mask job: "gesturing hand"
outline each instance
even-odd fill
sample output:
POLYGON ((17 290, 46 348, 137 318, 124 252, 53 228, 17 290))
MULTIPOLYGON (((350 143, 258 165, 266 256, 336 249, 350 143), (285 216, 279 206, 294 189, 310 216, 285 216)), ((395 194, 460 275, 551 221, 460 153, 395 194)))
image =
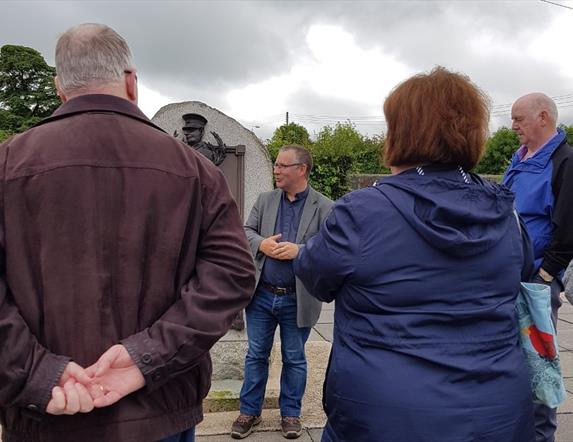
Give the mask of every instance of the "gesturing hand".
POLYGON ((273 256, 272 257, 279 260, 290 260, 295 259, 298 254, 299 250, 299 246, 297 244, 285 241, 278 243, 274 250, 273 256))
POLYGON ((145 380, 143 375, 132 359, 124 346, 119 344, 111 347, 99 358, 97 362, 85 370, 88 375, 93 378, 90 392, 93 398, 93 403, 95 407, 99 408, 111 405, 127 395, 141 388, 145 385, 145 380))
POLYGON ((282 234, 278 234, 266 238, 261 242, 259 246, 259 250, 266 255, 274 258, 274 251, 278 244, 277 241, 281 238, 282 234))
POLYGON ((64 371, 58 385, 53 388, 52 393, 52 397, 45 411, 49 414, 60 415, 64 414, 69 415, 79 412, 85 413, 89 412, 94 408, 93 399, 86 387, 91 383, 91 379, 84 370, 84 369, 74 362, 69 362, 64 371))

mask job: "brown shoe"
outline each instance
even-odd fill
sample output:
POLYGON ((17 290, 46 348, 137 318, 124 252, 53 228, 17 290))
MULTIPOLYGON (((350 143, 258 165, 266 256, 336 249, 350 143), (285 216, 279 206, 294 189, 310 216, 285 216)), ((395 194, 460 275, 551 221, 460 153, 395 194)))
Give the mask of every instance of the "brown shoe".
POLYGON ((301 422, 299 417, 283 416, 281 419, 281 424, 282 434, 284 438, 291 439, 295 439, 301 436, 302 432, 302 427, 301 422))
POLYGON ((235 439, 242 439, 247 437, 253 430, 254 426, 260 424, 261 420, 261 416, 253 416, 241 413, 233 423, 231 431, 231 437, 235 439))

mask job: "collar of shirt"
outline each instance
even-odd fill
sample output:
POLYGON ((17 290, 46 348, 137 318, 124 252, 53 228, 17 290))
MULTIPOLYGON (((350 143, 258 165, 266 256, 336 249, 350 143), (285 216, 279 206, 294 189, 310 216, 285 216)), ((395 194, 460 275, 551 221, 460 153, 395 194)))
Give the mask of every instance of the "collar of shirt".
POLYGON ((549 139, 530 156, 526 158, 524 157, 527 153, 527 147, 526 145, 522 145, 518 150, 518 154, 520 159, 520 161, 524 161, 534 157, 536 155, 545 147, 549 144, 558 136, 559 136, 559 130, 557 130, 549 139))
POLYGON ((306 198, 309 192, 309 187, 307 186, 304 191, 295 194, 295 199, 291 202, 288 198, 287 192, 283 192, 283 199, 291 203, 293 203, 297 202, 306 198))

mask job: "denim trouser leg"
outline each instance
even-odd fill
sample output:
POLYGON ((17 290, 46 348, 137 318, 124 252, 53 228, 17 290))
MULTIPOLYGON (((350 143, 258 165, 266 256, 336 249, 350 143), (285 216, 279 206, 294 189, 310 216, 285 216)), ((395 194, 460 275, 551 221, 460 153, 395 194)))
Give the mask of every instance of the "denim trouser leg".
POLYGON ((195 440, 195 427, 193 427, 181 433, 165 438, 158 442, 194 442, 195 440))
POLYGON ((244 380, 240 394, 240 412, 245 414, 258 416, 261 414, 268 375, 270 354, 273 344, 275 330, 278 323, 277 317, 273 313, 273 307, 275 295, 259 288, 245 311, 247 324, 248 348, 245 361, 244 380))
POLYGON ((283 366, 281 374, 281 389, 279 401, 282 416, 300 416, 301 404, 306 385, 307 368, 304 347, 310 333, 310 328, 298 328, 296 324, 297 311, 296 295, 277 296, 259 286, 251 302, 246 309, 248 348, 245 363, 245 376, 240 395, 240 409, 241 413, 257 416, 261 414, 268 375, 270 354, 272 349, 276 327, 280 324, 281 346, 283 366))
POLYGON ((279 318, 282 360, 281 387, 279 402, 281 416, 300 416, 301 412, 302 398, 305 392, 307 375, 307 363, 305 355, 305 344, 309 336, 311 330, 309 327, 301 328, 297 327, 296 300, 294 296, 284 297, 279 318))

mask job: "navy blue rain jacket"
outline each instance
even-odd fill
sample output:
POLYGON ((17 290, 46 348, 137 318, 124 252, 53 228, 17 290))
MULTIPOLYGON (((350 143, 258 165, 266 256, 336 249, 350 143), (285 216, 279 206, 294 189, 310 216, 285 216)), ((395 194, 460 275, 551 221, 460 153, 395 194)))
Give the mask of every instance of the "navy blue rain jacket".
POLYGON ((321 230, 302 249, 294 264, 295 272, 313 295, 324 301, 336 301, 332 354, 326 379, 324 401, 328 419, 322 441, 429 442, 528 442, 533 440, 532 402, 527 371, 518 342, 518 328, 514 306, 524 268, 531 265, 531 251, 521 237, 513 210, 513 196, 507 188, 485 182, 477 176, 449 167, 429 166, 418 172, 412 169, 383 180, 376 186, 350 193, 337 202, 321 230))

